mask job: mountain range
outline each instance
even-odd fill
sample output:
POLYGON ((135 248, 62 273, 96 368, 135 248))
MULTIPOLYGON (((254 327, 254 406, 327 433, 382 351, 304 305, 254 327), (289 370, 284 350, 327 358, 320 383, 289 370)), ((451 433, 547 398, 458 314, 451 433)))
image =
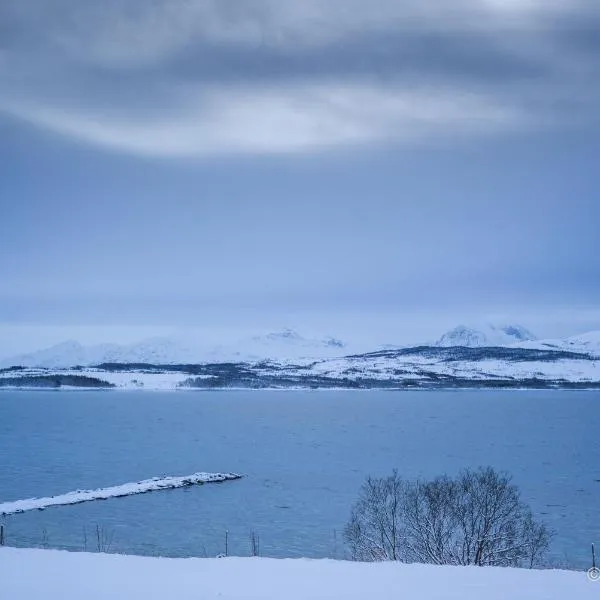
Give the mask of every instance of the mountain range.
POLYGON ((31 353, 14 356, 0 361, 0 367, 19 366, 53 368, 69 367, 78 365, 87 366, 105 363, 126 363, 167 364, 232 362, 246 362, 267 359, 299 359, 309 357, 319 357, 338 356, 346 351, 346 343, 330 336, 320 339, 303 337, 291 328, 283 330, 242 339, 235 343, 212 346, 197 340, 186 339, 180 336, 149 338, 133 344, 123 344, 109 343, 86 346, 72 339, 31 353))
MULTIPOLYGON (((257 362, 267 359, 284 362, 308 359, 324 359, 340 357, 356 353, 357 349, 339 339, 331 337, 315 338, 304 337, 292 329, 283 330, 241 339, 238 343, 213 346, 175 336, 150 338, 133 344, 123 344, 109 343, 85 346, 76 341, 66 341, 41 350, 8 358, 0 362, 0 367, 21 366, 25 367, 62 368, 77 366, 90 366, 109 363, 130 364, 195 364, 232 362, 236 363, 257 362)), ((458 347, 469 348, 512 347, 516 348, 564 351, 600 356, 600 330, 564 339, 553 339, 539 340, 527 329, 519 325, 490 325, 475 327, 459 325, 441 336, 436 342, 418 345, 419 347, 446 348, 458 347)), ((382 345, 368 350, 373 352, 405 348, 401 346, 382 345)))

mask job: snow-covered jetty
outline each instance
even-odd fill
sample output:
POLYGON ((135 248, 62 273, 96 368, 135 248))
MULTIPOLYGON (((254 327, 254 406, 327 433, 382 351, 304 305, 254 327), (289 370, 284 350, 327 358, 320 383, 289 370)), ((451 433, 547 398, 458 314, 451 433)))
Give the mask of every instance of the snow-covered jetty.
POLYGON ((180 488, 208 483, 218 483, 230 480, 241 479, 241 475, 233 473, 207 473, 200 472, 186 476, 156 477, 134 483, 128 483, 116 486, 90 490, 78 490, 51 497, 35 498, 0 503, 0 515, 9 515, 34 510, 41 510, 53 506, 68 505, 146 493, 160 490, 180 488))

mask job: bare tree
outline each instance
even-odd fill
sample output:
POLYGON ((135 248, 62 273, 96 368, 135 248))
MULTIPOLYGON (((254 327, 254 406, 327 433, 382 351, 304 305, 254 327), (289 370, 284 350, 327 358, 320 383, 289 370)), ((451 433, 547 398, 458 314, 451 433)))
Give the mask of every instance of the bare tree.
POLYGON ((475 471, 465 470, 454 479, 444 476, 426 482, 402 480, 395 470, 390 477, 378 479, 368 478, 363 485, 344 532, 345 539, 355 560, 392 560, 438 564, 520 566, 532 567, 541 564, 550 542, 551 535, 546 526, 535 521, 530 509, 522 502, 518 491, 506 473, 499 473, 491 468, 481 468, 475 471))
POLYGON ((530 510, 527 510, 523 524, 523 536, 525 543, 526 559, 530 568, 543 564, 548 547, 549 548, 552 537, 552 533, 545 524, 536 522, 530 510))
POLYGON ((96 547, 98 552, 106 553, 110 552, 111 547, 113 542, 114 532, 110 530, 105 529, 104 526, 96 524, 95 532, 96 536, 96 547))
POLYGON ((333 532, 333 542, 332 555, 334 559, 338 559, 338 540, 337 531, 334 527, 333 532))
POLYGON ((49 546, 49 538, 48 533, 46 528, 45 527, 42 529, 41 538, 41 547, 47 549, 49 546))
POLYGON ((250 544, 251 556, 255 557, 260 555, 260 538, 258 534, 253 530, 252 530, 250 534, 250 544))
POLYGON ((456 517, 453 509, 457 500, 457 491, 454 482, 445 475, 430 482, 422 483, 418 481, 406 484, 407 490, 402 508, 402 516, 404 523, 404 531, 403 546, 401 555, 403 560, 407 562, 423 562, 437 564, 457 564, 457 546, 456 517))
POLYGON ((391 560, 400 560, 400 553, 403 521, 402 508, 405 504, 405 498, 407 491, 407 484, 399 476, 395 470, 391 476, 384 478, 367 478, 361 489, 359 499, 352 511, 350 520, 345 528, 344 536, 350 547, 353 558, 366 561, 391 560))

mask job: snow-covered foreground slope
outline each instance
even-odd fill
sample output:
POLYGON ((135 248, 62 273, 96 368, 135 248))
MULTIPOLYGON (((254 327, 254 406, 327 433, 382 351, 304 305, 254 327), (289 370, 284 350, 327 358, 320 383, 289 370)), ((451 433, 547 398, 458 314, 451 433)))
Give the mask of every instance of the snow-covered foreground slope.
POLYGON ((21 550, 0 547, 1 596, 11 600, 120 600, 138 599, 149 600, 345 600, 557 600, 590 600, 599 598, 600 583, 590 581, 583 572, 419 565, 405 565, 397 563, 358 563, 328 560, 243 558, 203 559, 174 559, 66 552, 46 550, 21 550))
POLYGON ((103 500, 147 493, 155 491, 180 488, 209 483, 220 483, 231 480, 240 479, 240 475, 232 473, 209 473, 199 472, 186 476, 155 477, 151 479, 91 490, 78 490, 55 496, 29 499, 0 503, 0 515, 6 515, 20 513, 33 510, 42 510, 54 506, 69 505, 98 500, 103 500))

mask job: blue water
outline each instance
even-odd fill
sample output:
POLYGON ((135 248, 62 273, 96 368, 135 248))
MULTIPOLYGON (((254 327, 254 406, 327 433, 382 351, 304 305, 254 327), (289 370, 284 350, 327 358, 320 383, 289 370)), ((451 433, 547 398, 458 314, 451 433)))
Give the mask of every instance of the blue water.
POLYGON ((588 566, 591 541, 600 542, 600 394, 596 392, 533 391, 331 392, 264 391, 155 393, 141 392, 5 392, 0 393, 0 501, 63 493, 72 490, 113 485, 164 474, 187 474, 197 471, 234 471, 246 474, 244 480, 31 512, 3 518, 8 544, 94 550, 96 545, 94 529, 98 523, 112 539, 111 551, 168 556, 212 556, 223 551, 226 529, 230 554, 246 555, 250 553, 249 533, 253 530, 260 536, 260 554, 279 557, 345 557, 342 532, 359 487, 367 475, 385 475, 395 468, 406 477, 431 477, 445 472, 452 474, 465 467, 488 465, 511 472, 524 497, 556 532, 551 558, 555 563, 575 567, 588 566))

